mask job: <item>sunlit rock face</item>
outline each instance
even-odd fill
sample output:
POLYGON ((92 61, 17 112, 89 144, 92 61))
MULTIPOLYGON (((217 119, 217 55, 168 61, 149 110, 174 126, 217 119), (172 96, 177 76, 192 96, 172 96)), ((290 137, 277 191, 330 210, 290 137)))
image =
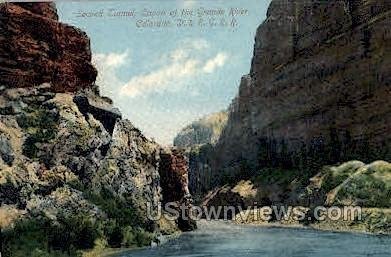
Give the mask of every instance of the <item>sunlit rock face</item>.
POLYGON ((314 164, 334 163, 354 159, 370 162, 379 159, 391 160, 390 140, 391 136, 391 86, 391 40, 391 2, 386 0, 380 1, 369 0, 353 1, 319 1, 273 0, 269 8, 266 20, 257 30, 250 75, 243 77, 238 95, 231 105, 228 123, 217 145, 214 167, 215 172, 234 172, 243 169, 255 169, 261 166, 309 167, 314 164))
POLYGON ((208 144, 215 144, 218 140, 224 127, 225 127, 227 121, 228 115, 226 111, 222 111, 220 112, 214 113, 202 118, 199 120, 192 123, 186 127, 182 129, 174 139, 174 146, 182 148, 187 148, 194 147, 199 145, 208 144))
POLYGON ((96 70, 91 63, 91 56, 90 43, 89 39, 85 33, 79 29, 59 22, 56 9, 53 3, 4 3, 0 5, 0 84, 9 87, 24 87, 37 86, 45 82, 53 84, 52 90, 56 92, 73 92, 79 89, 89 87, 94 83, 97 75, 96 70))
MULTIPOLYGON (((44 217, 54 222, 60 217, 71 218, 82 215, 92 221, 113 221, 152 232, 160 233, 159 221, 149 220, 148 211, 155 213, 161 208, 162 188, 169 188, 171 194, 180 200, 191 200, 187 187, 187 175, 188 165, 183 156, 175 152, 171 152, 168 159, 161 160, 161 146, 146 137, 128 120, 123 120, 120 112, 107 97, 100 96, 97 84, 95 86, 96 71, 90 62, 91 58, 89 39, 85 33, 78 29, 59 22, 54 3, 2 3, 0 7, 0 215, 6 211, 11 213, 3 220, 11 220, 7 225, 12 226, 13 219, 9 219, 13 212, 19 215, 23 214, 25 218, 44 217), (167 186, 160 180, 159 167, 167 165, 172 175, 167 186), (169 187, 179 183, 180 187, 169 187)), ((181 224, 177 223, 171 230, 185 229, 192 230, 196 224, 181 224)))
POLYGON ((93 105, 87 105, 85 110, 81 111, 74 99, 79 97, 69 93, 53 93, 49 83, 37 87, 5 89, 0 97, 0 205, 11 205, 20 210, 28 210, 27 214, 38 215, 46 212, 49 202, 56 198, 55 208, 51 212, 54 220, 57 214, 63 212, 82 213, 95 210, 104 216, 104 211, 100 210, 100 206, 94 206, 87 195, 92 194, 99 195, 103 193, 111 201, 121 201, 139 217, 139 225, 152 230, 158 229, 147 218, 146 212, 149 203, 152 210, 156 211, 160 205, 161 196, 160 179, 158 171, 160 146, 147 138, 127 120, 121 120, 112 110, 112 106, 97 95, 88 97, 93 105), (103 119, 97 113, 107 116, 113 114, 116 118, 113 131, 106 129, 103 119), (75 208, 80 201, 84 202, 75 210, 69 208, 75 208), (61 196, 61 201, 56 200, 61 196))

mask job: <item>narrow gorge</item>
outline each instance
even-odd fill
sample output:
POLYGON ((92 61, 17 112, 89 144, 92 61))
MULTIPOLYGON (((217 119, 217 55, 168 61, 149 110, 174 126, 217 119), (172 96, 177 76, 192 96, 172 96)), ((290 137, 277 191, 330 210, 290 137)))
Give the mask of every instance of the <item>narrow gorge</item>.
MULTIPOLYGON (((186 91, 193 87, 186 75, 223 78, 213 73, 225 63, 236 66, 224 52, 214 53, 204 61, 209 42, 185 40, 185 47, 173 52, 152 48, 162 57, 154 63, 148 63, 149 69, 167 61, 167 66, 154 73, 143 71, 136 57, 132 67, 141 73, 115 74, 127 68, 121 66, 130 51, 108 55, 115 59, 107 69, 99 69, 92 59, 91 41, 86 32, 60 21, 58 9, 53 2, 15 3, 0 3, 0 257, 57 257, 134 256, 236 256, 245 252, 254 257, 267 252, 268 256, 296 256, 305 253, 316 253, 310 256, 332 256, 328 244, 340 251, 350 248, 353 241, 362 252, 366 241, 370 250, 388 254, 389 237, 362 237, 356 234, 317 234, 320 230, 360 232, 391 235, 391 1, 387 0, 272 0, 265 19, 256 31, 252 57, 247 74, 242 77, 236 96, 229 105, 180 129, 170 146, 165 146, 146 136, 157 129, 167 139, 172 131, 162 123, 185 124, 178 116, 195 117, 193 110, 181 113, 172 112, 167 120, 158 117, 143 123, 136 108, 137 98, 159 95, 151 105, 166 108, 184 105, 178 91, 198 98, 202 90, 186 91), (280 219, 272 212, 270 220, 259 220, 250 215, 267 206, 300 208, 303 220, 280 219), (330 208, 359 207, 362 213, 347 220, 312 219, 318 206, 330 208), (218 221, 205 221, 208 217, 202 212, 198 224, 192 215, 195 207, 215 209, 222 206, 232 207, 233 211, 229 217, 217 214, 218 221), (111 87, 125 96, 106 97, 98 76, 109 70, 111 87), (128 74, 131 79, 121 87, 115 84, 128 74), (164 94, 176 95, 180 100, 169 102, 164 94), (187 86, 167 88, 182 79, 187 86), (175 210, 186 214, 169 219, 175 210), (152 127, 150 131, 141 130, 137 124, 152 127), (123 99, 135 101, 118 104, 123 99), (129 254, 117 249, 130 249, 129 254), (320 250, 310 248, 317 243, 320 250), (159 213, 168 214, 152 219, 159 213), (281 247, 281 240, 288 242, 281 247)), ((202 99, 198 103, 201 112, 210 107, 202 99)), ((144 50, 131 49, 146 56, 144 50)), ((139 31, 129 37, 143 34, 139 31)), ((94 50, 95 55, 106 56, 94 50)))
MULTIPOLYGON (((390 196, 391 148, 391 54, 391 2, 369 0, 315 1, 273 0, 269 6, 266 20, 257 28, 252 63, 249 74, 242 77, 238 93, 228 109, 228 120, 220 123, 223 127, 220 137, 199 144, 200 133, 207 139, 213 122, 206 123, 196 122, 189 127, 202 127, 191 131, 186 127, 177 137, 173 144, 188 149, 190 161, 190 181, 194 180, 198 183, 190 183, 190 189, 204 205, 211 207, 222 205, 239 206, 245 208, 256 203, 261 206, 275 204, 301 205, 309 207, 321 204, 326 206, 351 204, 371 208, 380 208, 380 216, 389 221, 390 196)), ((386 221, 381 229, 390 230, 386 221)))

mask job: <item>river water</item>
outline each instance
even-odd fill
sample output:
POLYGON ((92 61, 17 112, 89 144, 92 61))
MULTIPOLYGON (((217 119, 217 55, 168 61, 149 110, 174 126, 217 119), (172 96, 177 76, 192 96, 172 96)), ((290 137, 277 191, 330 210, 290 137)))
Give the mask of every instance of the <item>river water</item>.
POLYGON ((391 237, 383 236, 376 236, 361 234, 327 232, 308 229, 274 228, 270 228, 251 226, 240 226, 218 221, 210 222, 202 221, 199 225, 199 229, 196 231, 182 234, 180 237, 158 247, 154 248, 132 251, 120 254, 118 257, 148 257, 163 256, 200 257, 236 257, 240 256, 275 257, 354 257, 362 256, 371 257, 376 256, 387 257, 391 257, 391 237))

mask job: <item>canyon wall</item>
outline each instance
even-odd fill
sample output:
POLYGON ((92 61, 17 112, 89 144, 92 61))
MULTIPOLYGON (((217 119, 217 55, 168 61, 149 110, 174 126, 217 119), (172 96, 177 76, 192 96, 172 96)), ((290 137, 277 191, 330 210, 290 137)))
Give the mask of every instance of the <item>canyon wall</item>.
POLYGON ((51 3, 2 3, 0 9, 0 214, 2 218, 1 227, 10 233, 15 224, 36 224, 26 231, 18 231, 18 237, 8 236, 0 247, 5 256, 15 255, 26 256, 18 246, 26 244, 22 240, 27 233, 44 234, 48 241, 40 240, 35 248, 44 253, 50 252, 52 248, 67 252, 93 248, 99 239, 105 247, 130 247, 147 245, 157 240, 156 235, 172 233, 181 229, 192 230, 197 224, 188 225, 183 221, 176 222, 149 219, 148 213, 157 213, 161 206, 163 189, 164 197, 176 200, 178 196, 191 200, 187 186, 187 161, 173 167, 173 160, 185 159, 179 154, 163 155, 161 146, 146 137, 128 120, 123 119, 119 110, 114 107, 111 100, 100 95, 98 87, 95 83, 96 71, 92 64, 89 39, 85 33, 76 28, 59 22, 55 6, 51 3), (164 175, 172 172, 170 179, 161 181, 159 172, 164 175))
POLYGON ((20 88, 21 87, 37 86, 45 82, 54 84, 51 90, 57 92, 71 92, 79 89, 88 87, 95 82, 97 74, 96 70, 91 63, 90 41, 86 34, 79 29, 62 23, 58 21, 57 11, 53 3, 5 3, 0 6, 0 82, 3 86, 20 88))
POLYGON ((189 160, 189 187, 191 195, 200 195, 207 192, 210 188, 212 177, 212 167, 211 167, 213 148, 219 139, 228 119, 228 115, 227 111, 222 111, 220 112, 214 113, 204 117, 194 122, 182 129, 174 139, 174 146, 185 150, 185 153, 189 160))
POLYGON ((193 230, 197 227, 196 221, 190 219, 190 209, 192 206, 193 201, 189 189, 189 165, 188 160, 183 151, 173 148, 175 149, 161 149, 160 156, 161 160, 159 169, 160 179, 162 187, 162 204, 173 204, 178 212, 180 212, 184 209, 185 213, 189 219, 183 218, 182 216, 178 218, 176 222, 180 230, 185 231, 189 231, 193 230))
POLYGON ((209 144, 216 144, 226 124, 228 118, 228 114, 225 110, 220 112, 214 113, 202 118, 199 120, 192 123, 186 127, 182 129, 174 139, 174 146, 184 148, 193 147, 198 145, 209 144))
POLYGON ((277 166, 307 168, 355 159, 370 162, 378 159, 391 160, 391 154, 391 13, 391 2, 386 0, 381 1, 369 0, 319 1, 273 0, 267 13, 267 18, 257 31, 250 75, 243 76, 238 95, 231 104, 228 122, 215 148, 214 169, 218 174, 237 172, 243 169, 254 170, 264 166, 277 166))

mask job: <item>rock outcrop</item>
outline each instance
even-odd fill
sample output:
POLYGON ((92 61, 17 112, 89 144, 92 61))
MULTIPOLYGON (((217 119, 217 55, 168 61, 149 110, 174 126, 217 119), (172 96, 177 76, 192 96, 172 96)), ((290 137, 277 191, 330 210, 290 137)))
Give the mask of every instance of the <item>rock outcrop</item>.
POLYGON ((158 168, 160 160, 159 156, 160 146, 144 137, 129 121, 117 119, 113 131, 108 131, 101 121, 97 120, 91 112, 82 113, 75 102, 76 95, 61 93, 50 93, 50 84, 39 87, 11 89, 5 90, 0 98, 0 110, 6 110, 0 117, 1 156, 0 161, 0 203, 15 205, 22 209, 29 205, 33 199, 40 199, 44 202, 45 197, 50 197, 52 192, 63 187, 71 187, 98 194, 103 191, 115 198, 122 199, 133 210, 146 219, 147 202, 151 203, 152 209, 157 210, 161 198, 158 168))
POLYGON ((347 206, 351 205, 356 206, 362 206, 374 208, 391 208, 391 164, 384 161, 376 161, 359 169, 328 193, 325 204, 330 206, 335 205, 343 205, 347 206))
POLYGON ((358 161, 351 161, 338 166, 325 167, 317 175, 310 179, 310 183, 306 188, 302 196, 301 194, 302 203, 308 206, 315 206, 319 205, 330 206, 360 206, 372 208, 391 208, 391 164, 384 161, 376 161, 367 165, 358 161))
POLYGON ((91 63, 91 58, 90 41, 86 34, 77 28, 59 22, 57 12, 53 3, 5 3, 0 5, 0 83, 3 86, 19 88, 26 87, 37 86, 43 83, 52 83, 52 90, 56 92, 72 92, 82 88, 91 87, 95 80, 98 73, 91 63))
POLYGON ((182 148, 187 148, 205 144, 210 144, 214 145, 218 140, 224 127, 225 127, 228 118, 228 114, 225 110, 220 112, 211 114, 197 121, 182 129, 174 139, 174 146, 182 148))
POLYGON ((214 156, 214 146, 210 144, 206 144, 202 145, 196 145, 191 147, 187 149, 187 153, 189 160, 189 185, 190 193, 194 196, 199 196, 205 193, 210 190, 214 180, 212 169, 212 165, 214 156))
MULTIPOLYGON (((202 207, 211 212, 212 208, 215 210, 218 210, 218 208, 223 208, 223 210, 219 212, 216 216, 220 219, 232 219, 235 215, 235 213, 239 213, 239 210, 244 210, 248 207, 254 206, 254 202, 246 204, 247 192, 243 192, 238 189, 239 185, 234 187, 233 186, 225 185, 226 186, 219 187, 215 189, 210 191, 203 199, 201 205, 202 207), (227 209, 229 208, 234 208, 231 210, 227 209), (227 211, 224 211, 225 207, 227 211)), ((242 181, 239 183, 248 183, 243 181, 242 181)))
POLYGON ((181 130, 181 132, 174 138, 174 146, 185 149, 186 154, 189 160, 189 187, 191 195, 200 195, 207 192, 210 188, 212 177, 212 169, 211 165, 213 156, 213 146, 217 143, 224 128, 227 122, 228 114, 225 110, 220 112, 211 114, 193 123, 181 130))
POLYGON ((191 219, 190 210, 192 203, 192 198, 190 194, 188 186, 189 182, 188 177, 188 161, 183 152, 176 149, 162 149, 160 154, 161 162, 159 169, 162 192, 162 200, 163 204, 174 203, 178 210, 181 214, 177 221, 178 227, 183 231, 190 231, 196 229, 196 222, 191 219), (182 215, 181 211, 185 211, 184 215, 182 215))
POLYGON ((391 154, 391 93, 390 89, 391 67, 391 2, 370 0, 316 1, 273 0, 269 8, 266 21, 257 29, 251 72, 242 79, 238 95, 231 105, 228 123, 216 147, 216 156, 213 169, 220 174, 236 172, 243 165, 254 171, 263 166, 278 166, 307 168, 357 159, 370 163, 378 159, 391 160, 391 154))
POLYGON ((113 108, 111 103, 107 102, 105 98, 90 97, 83 95, 77 95, 73 100, 77 105, 79 110, 84 114, 91 113, 97 120, 101 121, 106 130, 113 134, 115 125, 117 120, 122 118, 122 114, 120 112, 117 108, 113 108))
POLYGON ((161 151, 160 156, 161 160, 161 164, 159 168, 160 175, 162 186, 163 202, 169 202, 180 201, 184 198, 189 197, 188 180, 188 162, 184 154, 178 150, 175 149, 171 150, 166 149, 161 151))
POLYGON ((59 22, 54 3, 2 3, 0 7, 0 159, 0 206, 1 228, 7 231, 4 256, 8 256, 16 250, 21 257, 27 253, 18 248, 23 242, 24 235, 29 233, 44 234, 47 241, 38 239, 36 249, 41 255, 54 249, 66 252, 92 248, 97 241, 101 240, 103 245, 112 247, 149 245, 158 233, 171 233, 180 229, 191 230, 195 228, 195 223, 176 222, 154 220, 147 214, 156 214, 161 206, 163 186, 164 197, 172 201, 191 201, 187 186, 187 163, 181 154, 174 151, 167 155, 161 154, 162 147, 146 137, 129 121, 123 119, 118 109, 114 108, 110 99, 101 96, 95 82, 96 72, 90 61, 89 39, 84 32, 59 22), (31 224, 26 231, 24 222, 31 224), (160 171, 164 179, 160 180, 160 171), (16 225, 16 231, 11 230, 16 225))

